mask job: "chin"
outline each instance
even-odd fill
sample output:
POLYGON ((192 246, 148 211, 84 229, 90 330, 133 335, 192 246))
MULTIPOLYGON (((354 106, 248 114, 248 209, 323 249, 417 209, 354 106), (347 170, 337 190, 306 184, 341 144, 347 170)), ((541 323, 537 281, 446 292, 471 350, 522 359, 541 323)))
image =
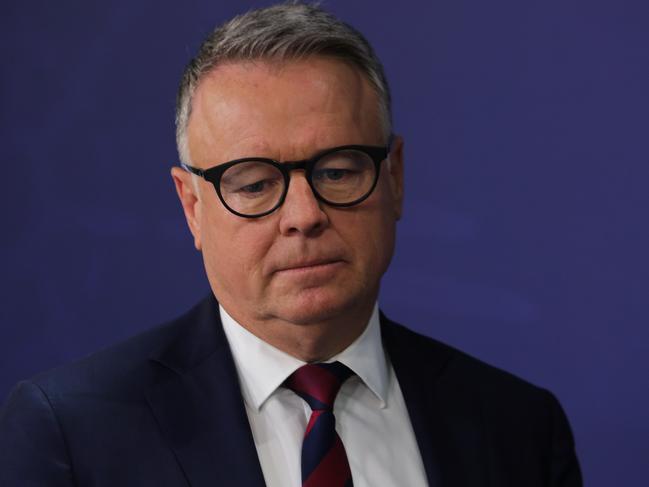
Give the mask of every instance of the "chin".
POLYGON ((344 293, 338 292, 327 292, 321 289, 308 289, 300 291, 297 295, 279 297, 275 302, 274 309, 272 314, 285 321, 300 325, 306 325, 324 322, 337 318, 346 313, 351 313, 360 301, 354 298, 350 299, 350 295, 343 296, 344 293))

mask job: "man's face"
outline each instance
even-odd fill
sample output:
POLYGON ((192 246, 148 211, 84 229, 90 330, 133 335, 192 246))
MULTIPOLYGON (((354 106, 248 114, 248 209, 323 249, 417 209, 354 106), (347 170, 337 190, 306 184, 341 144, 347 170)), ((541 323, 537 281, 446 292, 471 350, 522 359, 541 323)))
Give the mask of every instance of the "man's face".
MULTIPOLYGON (((297 324, 315 323, 371 308, 377 296, 380 278, 387 268, 393 252, 396 222, 401 212, 402 175, 401 142, 398 138, 389 163, 382 162, 380 179, 372 196, 352 208, 333 208, 316 200, 301 170, 292 172, 286 200, 278 210, 264 217, 248 219, 234 215, 223 206, 211 184, 200 179, 198 193, 194 190, 189 174, 176 169, 173 174, 196 246, 203 254, 207 275, 214 293, 226 310, 241 323, 280 320, 297 324)), ((356 70, 344 63, 323 57, 315 57, 274 66, 265 62, 222 64, 203 79, 195 92, 188 129, 188 143, 192 165, 205 169, 238 158, 257 156, 283 161, 306 159, 323 149, 350 144, 385 145, 378 110, 377 96, 367 80, 356 70)))

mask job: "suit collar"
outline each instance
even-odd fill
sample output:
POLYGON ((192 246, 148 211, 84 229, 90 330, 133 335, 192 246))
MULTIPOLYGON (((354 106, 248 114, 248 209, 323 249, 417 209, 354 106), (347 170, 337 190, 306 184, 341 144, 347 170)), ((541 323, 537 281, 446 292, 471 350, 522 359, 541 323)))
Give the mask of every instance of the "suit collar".
POLYGON ((488 447, 486 442, 480 401, 470 395, 462 381, 470 371, 459 373, 456 369, 459 362, 463 362, 461 352, 434 340, 417 334, 391 321, 381 313, 382 334, 386 350, 389 355, 403 394, 429 482, 430 487, 452 486, 457 487, 483 487, 489 476, 487 460, 488 447))
POLYGON ((147 400, 164 435, 175 455, 191 487, 212 487, 216 485, 233 485, 249 487, 260 487, 265 484, 237 379, 237 375, 218 315, 218 304, 211 295, 178 321, 177 331, 167 345, 161 348, 152 358, 159 368, 159 382, 147 392, 147 400))
POLYGON ((418 340, 411 339, 410 331, 391 321, 381 312, 381 329, 384 346, 394 369, 404 398, 418 445, 430 487, 437 487, 442 485, 436 450, 437 446, 433 436, 433 426, 430 421, 431 398, 429 389, 422 384, 421 371, 423 367, 430 371, 432 380, 444 366, 445 356, 431 356, 432 364, 423 364, 421 358, 429 356, 420 354, 417 349, 420 345, 418 340))
POLYGON ((155 352, 151 354, 150 359, 178 374, 184 374, 190 371, 195 367, 199 365, 211 355, 220 351, 228 345, 223 334, 218 313, 218 303, 211 293, 186 313, 172 323, 174 330, 171 335, 155 352))

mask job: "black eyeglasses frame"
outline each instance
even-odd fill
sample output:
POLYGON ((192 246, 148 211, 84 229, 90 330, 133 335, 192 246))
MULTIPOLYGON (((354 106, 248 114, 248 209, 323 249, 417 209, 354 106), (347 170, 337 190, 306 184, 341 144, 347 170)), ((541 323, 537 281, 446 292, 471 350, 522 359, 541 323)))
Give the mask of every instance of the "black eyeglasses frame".
POLYGON ((220 164, 204 170, 180 162, 181 167, 191 173, 201 177, 213 185, 221 202, 231 213, 244 218, 257 218, 265 216, 273 212, 284 203, 288 190, 290 179, 290 172, 294 170, 304 170, 307 181, 316 198, 328 205, 335 207, 349 207, 359 204, 372 194, 377 184, 380 172, 381 162, 387 158, 390 152, 390 143, 386 146, 352 145, 346 145, 325 149, 317 153, 311 158, 302 160, 281 162, 273 159, 261 157, 249 157, 237 159, 220 164), (275 206, 268 210, 258 214, 249 215, 240 213, 228 206, 220 191, 220 180, 225 171, 236 164, 254 161, 267 163, 275 167, 282 173, 284 180, 284 187, 282 195, 275 206), (375 165, 374 181, 366 194, 352 202, 342 203, 337 203, 329 201, 316 190, 312 181, 313 168, 319 160, 332 153, 345 150, 354 150, 362 152, 370 156, 375 165))

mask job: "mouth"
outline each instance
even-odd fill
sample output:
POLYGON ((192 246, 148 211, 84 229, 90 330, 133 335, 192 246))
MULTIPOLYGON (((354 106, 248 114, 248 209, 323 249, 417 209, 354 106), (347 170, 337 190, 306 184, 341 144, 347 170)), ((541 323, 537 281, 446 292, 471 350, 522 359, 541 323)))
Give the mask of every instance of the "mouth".
POLYGON ((328 259, 326 260, 320 260, 308 261, 291 264, 276 270, 275 273, 288 274, 296 274, 312 272, 325 272, 331 270, 333 270, 344 263, 344 261, 337 259, 328 259))

